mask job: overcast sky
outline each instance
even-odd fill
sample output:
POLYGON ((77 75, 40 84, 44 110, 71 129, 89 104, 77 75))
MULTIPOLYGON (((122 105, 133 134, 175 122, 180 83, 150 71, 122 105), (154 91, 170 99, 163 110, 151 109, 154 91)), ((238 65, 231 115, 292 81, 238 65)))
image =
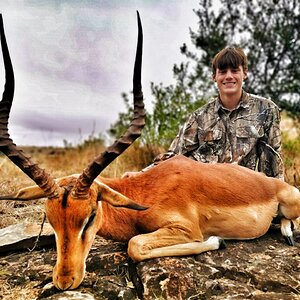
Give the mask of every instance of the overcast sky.
MULTIPOLYGON (((149 111, 153 100, 150 90, 150 82, 168 84, 173 83, 172 68, 174 63, 179 63, 184 60, 179 49, 184 42, 190 45, 189 27, 196 29, 198 19, 192 10, 198 7, 196 0, 90 0, 10 0, 1 2, 0 9, 3 16, 6 35, 14 68, 16 84, 15 96, 9 126, 11 136, 18 145, 54 145, 63 146, 63 139, 75 144, 81 141, 94 131, 96 135, 103 133, 117 120, 119 112, 125 110, 121 93, 132 91, 132 76, 137 35, 136 10, 140 12, 144 33, 144 47, 142 81, 146 106, 149 111)), ((1 60, 0 82, 2 87, 4 83, 3 65, 1 60)))

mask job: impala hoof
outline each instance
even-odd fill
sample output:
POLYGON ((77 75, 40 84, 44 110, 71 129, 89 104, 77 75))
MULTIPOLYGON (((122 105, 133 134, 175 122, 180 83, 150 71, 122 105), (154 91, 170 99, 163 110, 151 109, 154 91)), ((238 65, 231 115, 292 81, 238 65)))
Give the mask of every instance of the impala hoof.
POLYGON ((285 236, 285 239, 288 245, 291 246, 295 246, 295 242, 294 241, 293 236, 285 236))
POLYGON ((224 239, 220 239, 219 244, 219 249, 226 249, 227 247, 227 246, 224 239))

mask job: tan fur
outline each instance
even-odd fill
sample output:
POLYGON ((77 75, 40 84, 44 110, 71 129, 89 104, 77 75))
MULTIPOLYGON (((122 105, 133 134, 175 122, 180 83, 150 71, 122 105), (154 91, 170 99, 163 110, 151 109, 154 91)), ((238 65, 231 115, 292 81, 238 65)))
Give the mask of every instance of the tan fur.
MULTIPOLYGON (((62 194, 56 199, 48 200, 46 204, 47 216, 56 233, 58 257, 53 276, 54 284, 61 289, 76 288, 84 278, 85 261, 96 234, 119 241, 129 241, 128 250, 129 255, 135 262, 155 257, 174 255, 190 255, 219 248, 220 239, 253 239, 266 233, 274 216, 278 214, 287 219, 295 219, 300 216, 300 194, 298 190, 281 181, 236 165, 224 164, 203 164, 181 156, 177 156, 164 162, 153 168, 134 177, 111 179, 98 177, 91 187, 88 200, 72 199, 72 188, 76 175, 57 180, 60 187, 66 187, 68 193, 65 201, 62 194), (139 211, 114 206, 131 206, 134 201, 147 207, 147 210, 139 211), (94 222, 85 232, 83 228, 94 211, 96 214, 94 222)), ((282 232, 288 232, 289 223, 283 222, 287 229, 282 232)))

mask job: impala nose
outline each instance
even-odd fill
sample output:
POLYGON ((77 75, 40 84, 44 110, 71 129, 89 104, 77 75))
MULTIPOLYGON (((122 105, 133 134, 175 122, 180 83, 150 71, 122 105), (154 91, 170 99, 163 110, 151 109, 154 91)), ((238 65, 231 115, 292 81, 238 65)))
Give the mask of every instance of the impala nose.
POLYGON ((55 285, 59 290, 62 290, 73 289, 77 287, 73 287, 74 281, 75 278, 71 276, 56 276, 55 285))
POLYGON ((77 265, 76 268, 68 266, 67 266, 63 264, 61 265, 55 265, 53 271, 53 283, 56 288, 60 290, 68 290, 68 289, 72 290, 77 288, 81 283, 84 277, 85 271, 84 272, 84 267, 81 267, 77 265))

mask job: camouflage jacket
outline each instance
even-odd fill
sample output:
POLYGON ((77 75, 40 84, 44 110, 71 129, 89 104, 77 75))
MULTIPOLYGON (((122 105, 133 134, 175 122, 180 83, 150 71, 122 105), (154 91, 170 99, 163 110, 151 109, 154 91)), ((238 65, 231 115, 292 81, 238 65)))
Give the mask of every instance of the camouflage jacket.
POLYGON ((271 100, 243 92, 241 101, 235 110, 230 111, 223 107, 218 96, 208 103, 194 112, 188 119, 181 129, 169 148, 168 152, 160 155, 154 160, 154 165, 177 154, 181 154, 198 161, 209 163, 235 163, 257 171, 263 172, 268 176, 279 178, 283 180, 284 176, 283 165, 280 153, 281 148, 280 117, 278 108, 271 100))

